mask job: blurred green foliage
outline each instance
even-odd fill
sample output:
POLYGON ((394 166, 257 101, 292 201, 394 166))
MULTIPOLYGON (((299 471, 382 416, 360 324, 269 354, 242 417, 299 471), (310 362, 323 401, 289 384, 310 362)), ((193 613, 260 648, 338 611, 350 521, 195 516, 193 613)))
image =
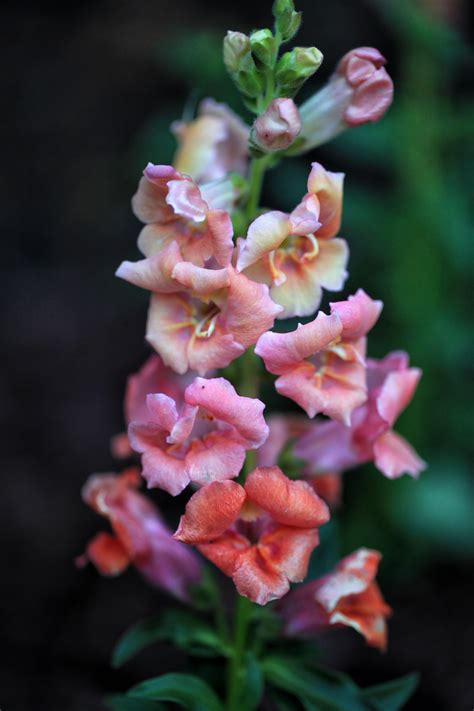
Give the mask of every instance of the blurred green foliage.
MULTIPOLYGON (((407 477, 391 483, 369 465, 346 475, 344 505, 333 528, 341 545, 335 546, 332 539, 324 567, 330 567, 334 559, 363 545, 382 549, 386 563, 381 574, 403 580, 436 560, 463 560, 474 553, 473 487, 469 467, 472 455, 470 411, 473 395, 470 389, 471 349, 469 268, 472 263, 472 215, 474 103, 463 97, 456 84, 459 69, 473 63, 472 56, 455 32, 422 12, 412 1, 376 3, 396 46, 399 63, 394 105, 380 123, 349 131, 318 152, 284 162, 267 176, 264 195, 266 204, 279 209, 291 209, 304 193, 310 160, 320 160, 328 169, 346 172, 344 211, 342 233, 352 249, 345 295, 361 286, 374 298, 381 298, 385 305, 382 318, 369 339, 369 355, 380 357, 390 350, 408 350, 412 364, 422 368, 424 375, 413 402, 395 426, 430 465, 417 483, 407 477)), ((207 95, 227 103, 251 121, 221 63, 222 35, 211 32, 184 33, 161 45, 156 56, 162 66, 189 88, 188 101, 168 100, 138 135, 131 156, 136 173, 148 159, 163 163, 172 161, 175 142, 168 129, 173 119, 192 114, 199 99, 207 95)), ((286 400, 274 398, 274 406, 292 408, 286 400)))

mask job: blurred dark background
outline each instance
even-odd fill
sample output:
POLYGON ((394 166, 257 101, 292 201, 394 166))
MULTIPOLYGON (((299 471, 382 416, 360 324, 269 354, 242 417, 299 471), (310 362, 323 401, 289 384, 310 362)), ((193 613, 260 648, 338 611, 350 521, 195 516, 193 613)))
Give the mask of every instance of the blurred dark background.
MULTIPOLYGON (((186 0, 98 0, 60 4, 25 2, 5 3, 2 12, 2 154, 2 337, 0 394, 4 447, 1 525, 3 558, 0 703, 2 711, 100 711, 102 695, 183 663, 166 647, 140 657, 122 671, 110 671, 109 654, 118 636, 130 623, 167 603, 132 571, 116 580, 104 580, 92 569, 77 571, 72 561, 95 531, 106 526, 80 501, 80 487, 89 473, 113 469, 108 438, 123 428, 121 404, 126 375, 139 367, 148 353, 143 337, 148 295, 114 278, 114 270, 123 258, 137 258, 135 242, 139 227, 128 205, 144 163, 171 161, 175 144, 167 126, 182 114, 184 103, 209 95, 239 108, 238 99, 224 73, 219 56, 224 31, 269 26, 271 2, 222 3, 186 0)), ((350 632, 333 635, 321 660, 349 672, 360 684, 376 683, 416 669, 422 673, 421 687, 407 708, 452 711, 472 709, 473 571, 473 488, 468 467, 473 438, 469 434, 471 344, 468 271, 472 250, 471 216, 474 106, 468 83, 473 64, 468 48, 469 4, 460 0, 371 2, 362 0, 298 1, 305 20, 297 44, 319 46, 326 60, 306 93, 325 81, 340 56, 354 46, 374 45, 386 55, 396 85, 395 104, 381 124, 353 130, 311 155, 288 162, 266 180, 265 204, 289 209, 303 193, 310 161, 317 158, 329 169, 347 172, 343 233, 352 249, 347 295, 359 286, 386 303, 382 319, 370 339, 370 354, 380 356, 390 349, 406 349, 425 373, 417 396, 397 427, 430 464, 418 483, 406 478, 390 483, 370 466, 347 475, 343 510, 339 516, 339 543, 342 554, 364 544, 384 551, 381 584, 393 609, 388 654, 379 655, 350 632)), ((169 511, 169 497, 156 495, 169 511)))

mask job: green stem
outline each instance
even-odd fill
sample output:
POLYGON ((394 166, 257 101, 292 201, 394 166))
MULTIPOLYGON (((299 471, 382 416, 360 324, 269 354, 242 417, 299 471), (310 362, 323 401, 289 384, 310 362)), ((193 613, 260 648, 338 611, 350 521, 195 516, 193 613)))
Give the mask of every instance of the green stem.
POLYGON ((237 595, 235 612, 234 633, 234 646, 232 656, 229 661, 227 687, 228 692, 226 704, 226 711, 239 711, 239 697, 243 673, 243 663, 248 629, 251 617, 252 607, 252 603, 245 597, 237 595))

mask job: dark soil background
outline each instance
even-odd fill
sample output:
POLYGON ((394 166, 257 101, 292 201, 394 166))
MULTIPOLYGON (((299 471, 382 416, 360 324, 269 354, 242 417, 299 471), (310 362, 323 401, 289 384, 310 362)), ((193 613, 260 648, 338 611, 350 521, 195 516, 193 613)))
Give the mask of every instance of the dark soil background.
MULTIPOLYGON (((162 646, 119 671, 111 671, 108 660, 115 640, 129 624, 167 602, 132 570, 117 580, 104 580, 92 569, 76 571, 73 560, 97 528, 106 526, 80 501, 80 488, 89 473, 113 469, 108 439, 122 428, 122 393, 127 374, 138 368, 149 352, 143 340, 147 297, 114 278, 114 270, 123 258, 133 258, 138 225, 129 206, 146 152, 152 124, 178 116, 190 93, 185 75, 160 58, 159 47, 176 34, 267 26, 270 20, 270 2, 221 3, 185 0, 100 0, 60 4, 29 2, 5 3, 2 12, 2 161, 4 169, 1 183, 2 286, 0 410, 4 440, 0 527, 3 554, 0 701, 2 711, 100 711, 103 693, 124 689, 136 681, 183 664, 183 658, 162 646)), ((462 553, 431 557, 422 565, 415 564, 385 593, 396 613, 391 623, 390 651, 381 657, 350 632, 331 637, 322 659, 353 674, 360 684, 375 683, 418 669, 422 675, 421 685, 408 710, 466 711, 472 708, 473 570, 462 553)), ((396 77, 401 65, 400 46, 373 2, 335 0, 331 3, 299 2, 306 15, 301 44, 324 42, 328 73, 340 55, 355 45, 375 45, 390 57, 390 69, 396 77)), ((465 30, 467 8, 450 2, 452 22, 465 30)), ((149 158, 158 163, 169 159, 169 143, 160 155, 156 137, 149 158)), ((341 155, 336 169, 348 169, 341 155)), ((169 499, 158 494, 156 500, 169 506, 169 499)), ((356 173, 364 180, 364 166, 356 173)))

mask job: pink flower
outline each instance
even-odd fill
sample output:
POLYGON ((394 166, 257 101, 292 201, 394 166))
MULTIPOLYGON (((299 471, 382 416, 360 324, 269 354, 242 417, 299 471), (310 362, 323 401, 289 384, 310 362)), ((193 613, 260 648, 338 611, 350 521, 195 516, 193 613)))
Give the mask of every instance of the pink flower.
POLYGON ((220 179, 231 173, 245 174, 247 169, 249 127, 225 104, 216 103, 213 99, 209 98, 202 101, 199 108, 199 115, 193 120, 189 122, 175 122, 171 127, 178 140, 178 148, 174 160, 174 165, 177 170, 190 176, 199 183, 220 179))
MULTIPOLYGON (((170 166, 149 163, 145 169, 136 193, 132 199, 132 207, 135 214, 145 225, 138 238, 138 248, 148 259, 162 252, 171 242, 175 242, 178 246, 183 258, 201 266, 212 256, 220 266, 230 263, 233 246, 232 238, 233 232, 230 217, 226 209, 230 208, 234 197, 232 189, 228 184, 222 183, 219 187, 214 184, 197 186, 195 182, 170 166)), ((119 276, 135 283, 134 275, 139 273, 143 262, 134 263, 124 262, 117 271, 119 276)))
MULTIPOLYGON (((133 421, 145 421, 148 417, 146 398, 148 394, 159 392, 171 397, 176 401, 182 401, 185 387, 190 384, 192 378, 189 374, 185 376, 179 376, 171 369, 165 366, 158 355, 152 354, 137 373, 130 375, 127 380, 124 401, 124 417, 127 427, 133 421)), ((112 454, 117 458, 125 458, 131 455, 132 451, 129 442, 127 433, 121 433, 113 437, 111 444, 112 454)))
POLYGON ((361 548, 340 561, 335 570, 322 578, 293 590, 279 606, 279 611, 285 622, 284 633, 288 636, 311 636, 332 627, 350 626, 364 636, 368 644, 384 651, 387 643, 386 619, 391 613, 391 609, 385 602, 375 581, 376 574, 381 556, 377 551, 361 548))
POLYGON ((391 429, 398 416, 407 406, 412 398, 422 372, 416 368, 408 368, 408 356, 401 352, 393 352, 380 361, 368 360, 367 365, 368 387, 368 401, 352 413, 350 429, 337 422, 317 423, 304 435, 297 442, 294 448, 295 456, 314 463, 318 470, 322 472, 330 471, 339 472, 365 462, 373 461, 376 467, 389 479, 397 478, 405 472, 415 477, 427 466, 406 441, 391 429))
POLYGON ((199 551, 233 580, 239 593, 261 606, 288 593, 290 582, 302 581, 306 575, 310 555, 319 542, 317 529, 329 520, 329 514, 326 506, 305 482, 289 480, 278 467, 256 468, 248 475, 244 487, 232 481, 216 482, 205 486, 192 496, 174 537, 184 542, 198 545, 199 551))
POLYGON ((382 117, 392 102, 393 96, 393 83, 383 66, 386 61, 379 51, 370 47, 362 47, 350 51, 340 60, 333 75, 325 86, 299 108, 303 126, 302 135, 306 141, 296 152, 304 152, 330 140, 348 128, 369 122, 375 122, 382 117))
POLYGON ((157 510, 150 501, 136 490, 141 480, 138 469, 126 469, 121 475, 107 474, 92 475, 82 489, 83 500, 98 513, 109 520, 114 534, 102 532, 96 535, 89 543, 84 554, 75 561, 82 567, 90 560, 101 574, 108 576, 119 575, 131 563, 153 584, 164 589, 178 598, 184 600, 188 599, 190 586, 199 582, 201 575, 200 564, 193 552, 173 539, 171 532, 163 522, 157 510))
POLYGON ((279 98, 273 100, 262 114, 255 121, 251 136, 253 142, 262 150, 271 152, 284 150, 288 148, 299 134, 301 130, 301 122, 297 108, 292 99, 286 98, 279 98))
POLYGON ((278 392, 295 401, 305 410, 310 418, 321 412, 349 427, 353 410, 364 403, 367 397, 365 366, 366 334, 376 322, 382 307, 381 302, 370 299, 362 289, 345 301, 332 303, 330 317, 320 312, 313 321, 305 325, 299 325, 295 331, 283 334, 271 332, 262 334, 254 351, 264 359, 267 370, 280 376, 274 384, 278 392))
POLYGON ((201 485, 217 480, 224 480, 238 476, 244 461, 246 450, 258 448, 268 436, 268 428, 263 417, 264 404, 260 400, 239 396, 232 385, 223 378, 205 379, 198 377, 184 390, 183 398, 177 402, 171 397, 162 393, 147 395, 148 414, 146 419, 132 422, 129 427, 129 439, 134 450, 142 454, 143 475, 149 486, 162 488, 175 497, 192 481, 201 485))
POLYGON ((246 239, 238 241, 239 251, 236 266, 239 272, 244 271, 250 278, 268 285, 272 299, 284 308, 279 318, 311 315, 320 304, 323 288, 333 291, 340 291, 347 275, 346 268, 348 253, 346 241, 335 237, 339 229, 341 216, 343 174, 327 172, 319 163, 313 163, 308 180, 308 192, 301 203, 290 215, 277 211, 272 211, 260 216, 250 225, 246 239))

